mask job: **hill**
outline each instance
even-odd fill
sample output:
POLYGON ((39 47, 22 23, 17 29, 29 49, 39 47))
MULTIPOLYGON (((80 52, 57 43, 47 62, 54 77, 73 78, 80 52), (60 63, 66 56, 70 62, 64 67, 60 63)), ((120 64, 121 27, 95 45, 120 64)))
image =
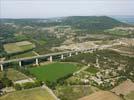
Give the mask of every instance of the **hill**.
POLYGON ((13 23, 23 25, 39 26, 49 27, 47 26, 63 25, 69 25, 74 27, 75 28, 85 29, 89 29, 91 28, 92 30, 97 29, 107 29, 112 28, 117 26, 126 25, 126 24, 110 17, 106 16, 71 16, 67 17, 61 17, 57 18, 41 19, 1 19, 1 22, 4 23, 13 23))
POLYGON ((62 23, 64 24, 73 26, 74 28, 87 29, 94 31, 97 30, 102 30, 112 28, 118 26, 120 26, 125 25, 125 24, 119 21, 109 17, 105 16, 74 16, 70 17, 67 17, 62 19, 61 22, 62 23))
POLYGON ((51 52, 50 49, 52 47, 56 47, 62 45, 64 42, 65 44, 67 39, 68 40, 70 44, 71 43, 88 40, 99 40, 95 38, 97 37, 88 37, 87 39, 86 35, 91 35, 89 36, 96 34, 105 33, 104 30, 107 30, 119 26, 126 26, 128 25, 112 18, 105 16, 72 16, 68 17, 51 18, 47 19, 1 19, 0 32, 0 52, 1 52, 0 56, 2 57, 6 55, 6 53, 4 50, 3 45, 9 43, 13 43, 23 41, 30 41, 30 42, 35 44, 36 46, 35 51, 40 54, 51 52), (81 36, 85 36, 81 41, 81 38, 80 40, 81 36))

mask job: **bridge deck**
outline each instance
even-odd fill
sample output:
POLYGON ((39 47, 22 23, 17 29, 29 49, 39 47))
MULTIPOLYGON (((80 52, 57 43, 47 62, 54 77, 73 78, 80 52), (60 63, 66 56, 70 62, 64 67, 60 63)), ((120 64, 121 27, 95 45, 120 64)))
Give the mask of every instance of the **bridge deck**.
POLYGON ((52 56, 61 55, 61 54, 74 53, 78 51, 66 51, 64 52, 53 53, 47 54, 36 56, 28 57, 16 59, 7 60, 5 61, 1 61, 0 64, 4 64, 14 62, 23 61, 30 60, 34 59, 47 57, 52 56))

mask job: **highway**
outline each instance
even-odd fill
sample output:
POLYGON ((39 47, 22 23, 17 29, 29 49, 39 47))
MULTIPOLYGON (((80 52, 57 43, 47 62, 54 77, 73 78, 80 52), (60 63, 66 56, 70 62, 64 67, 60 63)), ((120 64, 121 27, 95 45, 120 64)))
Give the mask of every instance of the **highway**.
POLYGON ((86 52, 84 51, 88 52, 86 51, 92 51, 93 49, 93 51, 97 49, 100 50, 108 48, 116 45, 120 45, 122 43, 115 43, 111 45, 108 45, 98 46, 94 48, 92 48, 79 50, 69 51, 60 52, 47 54, 35 56, 22 58, 8 60, 4 61, 0 61, 0 65, 14 62, 25 61, 35 59, 43 58, 52 56, 61 55, 72 53, 81 52, 86 52))
POLYGON ((16 59, 13 59, 4 61, 0 61, 0 64, 12 63, 13 62, 23 61, 30 60, 34 59, 47 57, 59 55, 72 53, 79 52, 77 51, 67 51, 63 52, 53 53, 47 54, 36 56, 28 57, 16 59))

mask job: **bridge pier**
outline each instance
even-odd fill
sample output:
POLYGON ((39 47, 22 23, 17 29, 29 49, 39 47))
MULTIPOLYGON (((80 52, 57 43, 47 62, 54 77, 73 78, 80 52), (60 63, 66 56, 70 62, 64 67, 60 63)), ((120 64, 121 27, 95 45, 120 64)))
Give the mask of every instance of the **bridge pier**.
POLYGON ((49 59, 50 62, 54 61, 53 60, 52 56, 50 56, 49 59))
POLYGON ((22 63, 23 62, 19 61, 19 66, 22 67, 22 63))
POLYGON ((100 59, 96 58, 96 67, 99 68, 100 68, 99 65, 99 60, 100 59))
POLYGON ((38 67, 39 63, 39 62, 37 58, 36 59, 36 64, 38 67))
POLYGON ((72 53, 69 53, 69 57, 73 56, 72 55, 72 53))
POLYGON ((78 52, 75 52, 75 55, 78 55, 78 52))
POLYGON ((61 59, 64 59, 63 53, 61 56, 61 59))
POLYGON ((3 64, 1 64, 0 67, 1 67, 1 71, 5 70, 3 68, 3 64))

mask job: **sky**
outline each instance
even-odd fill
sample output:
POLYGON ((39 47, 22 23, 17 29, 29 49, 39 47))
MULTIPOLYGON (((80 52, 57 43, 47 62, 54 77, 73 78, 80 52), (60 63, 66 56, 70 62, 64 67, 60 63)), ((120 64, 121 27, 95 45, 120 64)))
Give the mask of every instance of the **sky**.
POLYGON ((100 16, 104 15, 108 16, 113 15, 134 15, 134 0, 0 0, 0 18, 46 18, 53 17, 72 16, 100 16))

